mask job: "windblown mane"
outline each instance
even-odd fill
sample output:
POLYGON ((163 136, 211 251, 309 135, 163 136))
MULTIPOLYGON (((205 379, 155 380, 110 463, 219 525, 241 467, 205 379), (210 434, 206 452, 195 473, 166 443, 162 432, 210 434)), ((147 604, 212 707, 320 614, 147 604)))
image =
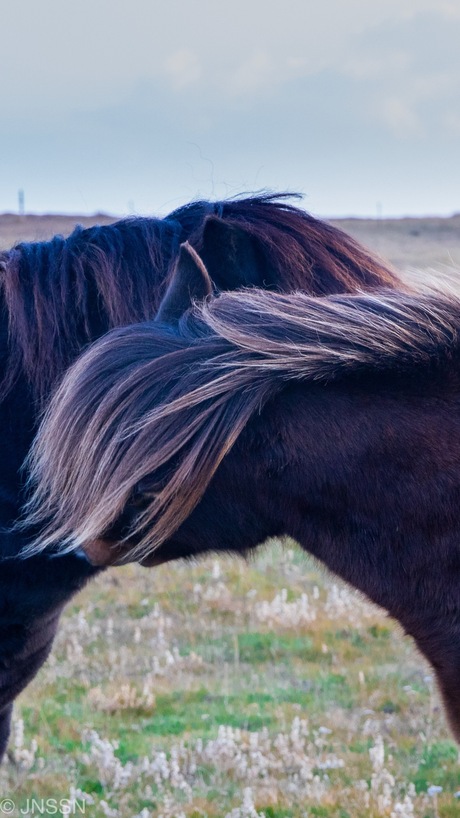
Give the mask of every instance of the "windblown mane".
MULTIPOLYGON (((9 349, 6 372, 0 384, 0 396, 4 397, 20 374, 24 373, 36 397, 43 398, 84 346, 111 328, 143 321, 154 316, 164 291, 167 274, 177 256, 180 243, 188 239, 198 250, 202 250, 203 226, 210 216, 218 217, 230 226, 237 226, 253 237, 267 266, 267 286, 284 291, 302 289, 314 295, 397 285, 397 277, 387 266, 341 231, 287 203, 284 196, 263 196, 220 202, 194 202, 175 211, 165 218, 130 218, 110 225, 76 229, 68 238, 58 236, 48 242, 22 243, 9 252, 0 255, 0 319, 8 322, 9 349)), ((225 279, 217 283, 221 289, 234 289, 255 282, 225 279)))
POLYGON ((173 535, 201 499, 216 469, 252 416, 289 381, 331 381, 359 371, 402 371, 415 365, 436 362, 457 347, 460 322, 460 300, 431 294, 412 295, 386 289, 374 294, 339 295, 316 299, 301 293, 283 295, 255 290, 224 294, 185 315, 176 332, 152 323, 115 330, 90 348, 69 371, 53 399, 34 447, 30 463, 35 492, 29 507, 28 523, 41 524, 50 519, 54 521, 40 536, 40 548, 60 542, 69 550, 104 535, 133 499, 139 481, 149 481, 149 504, 138 518, 139 545, 130 552, 144 557, 173 535))

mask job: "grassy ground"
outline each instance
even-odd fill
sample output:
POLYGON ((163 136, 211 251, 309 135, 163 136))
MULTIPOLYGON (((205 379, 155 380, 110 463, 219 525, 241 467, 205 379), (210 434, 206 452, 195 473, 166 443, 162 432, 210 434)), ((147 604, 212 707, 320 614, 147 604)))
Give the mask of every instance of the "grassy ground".
POLYGON ((0 776, 1 793, 15 802, 17 809, 30 809, 30 799, 74 799, 75 812, 84 802, 87 816, 187 817, 276 818, 300 817, 361 818, 375 816, 450 818, 460 814, 460 772, 458 750, 447 730, 429 668, 385 614, 321 573, 292 543, 283 548, 275 542, 250 563, 235 559, 210 559, 194 565, 177 564, 150 571, 131 566, 107 572, 81 594, 67 612, 53 655, 41 673, 18 701, 11 758, 0 776))
POLYGON ((384 258, 389 259, 398 270, 405 270, 409 268, 436 269, 444 266, 460 268, 460 215, 458 214, 450 218, 434 218, 436 217, 373 220, 367 219, 345 219, 335 222, 338 226, 378 253, 384 258))

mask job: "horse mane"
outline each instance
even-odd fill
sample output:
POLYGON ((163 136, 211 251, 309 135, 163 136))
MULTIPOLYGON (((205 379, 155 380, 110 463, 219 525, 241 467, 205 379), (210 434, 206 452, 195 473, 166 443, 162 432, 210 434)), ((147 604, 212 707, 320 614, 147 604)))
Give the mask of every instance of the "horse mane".
POLYGON ((460 300, 430 293, 415 295, 385 289, 374 294, 344 294, 317 299, 302 293, 283 295, 254 290, 222 294, 185 315, 176 331, 151 323, 115 330, 93 345, 68 372, 51 403, 29 460, 34 493, 28 507, 27 523, 37 525, 53 520, 40 534, 40 541, 32 551, 61 542, 60 548, 71 550, 104 535, 135 496, 140 482, 147 483, 147 503, 130 535, 138 537, 138 545, 130 550, 130 556, 145 557, 170 538, 198 504, 223 458, 230 450, 249 420, 290 381, 323 382, 345 378, 350 373, 388 371, 404 372, 411 366, 439 361, 457 346, 460 321, 460 300))
MULTIPOLYGON (((68 238, 58 236, 47 242, 22 243, 0 257, 0 312, 6 311, 8 327, 8 347, 5 376, 0 383, 1 397, 5 397, 19 376, 24 374, 36 398, 43 399, 80 351, 95 338, 112 328, 146 320, 155 314, 165 288, 168 273, 178 253, 180 243, 187 239, 199 251, 203 249, 203 229, 208 217, 221 218, 227 225, 242 229, 256 241, 269 270, 272 287, 284 291, 302 289, 315 294, 353 291, 360 287, 397 286, 398 278, 389 267, 340 230, 311 216, 286 201, 288 194, 276 196, 268 194, 220 202, 197 201, 178 209, 163 219, 130 218, 108 225, 75 230, 68 238)), ((223 281, 223 289, 234 289, 242 284, 229 278, 223 281)))
MULTIPOLYGON (((237 198, 214 203, 214 213, 229 226, 242 229, 256 240, 264 256, 277 290, 303 290, 313 295, 326 295, 339 292, 353 292, 360 288, 368 290, 386 286, 401 287, 403 282, 389 264, 338 228, 289 203, 289 199, 301 198, 297 193, 259 195, 246 198, 237 198)), ((194 202, 170 214, 170 218, 179 220, 191 243, 209 267, 202 239, 202 224, 197 224, 196 213, 198 207, 203 214, 211 215, 209 202, 194 202)), ((235 289, 235 285, 228 281, 224 289, 235 289)))
POLYGON ((96 336, 116 326, 132 323, 153 317, 161 292, 160 286, 165 266, 180 244, 180 226, 167 220, 134 218, 120 221, 114 224, 83 229, 78 226, 68 238, 57 236, 46 242, 19 243, 6 257, 6 267, 1 282, 8 318, 9 340, 9 356, 7 372, 2 387, 2 396, 7 393, 21 372, 25 374, 36 395, 43 397, 81 349, 96 336))

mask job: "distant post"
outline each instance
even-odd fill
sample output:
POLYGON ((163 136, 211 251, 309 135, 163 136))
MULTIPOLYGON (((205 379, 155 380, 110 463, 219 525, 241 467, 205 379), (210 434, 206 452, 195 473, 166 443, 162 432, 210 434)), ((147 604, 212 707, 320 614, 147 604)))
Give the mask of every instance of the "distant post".
POLYGON ((25 201, 24 192, 21 188, 18 192, 18 212, 20 216, 23 216, 25 212, 25 201))

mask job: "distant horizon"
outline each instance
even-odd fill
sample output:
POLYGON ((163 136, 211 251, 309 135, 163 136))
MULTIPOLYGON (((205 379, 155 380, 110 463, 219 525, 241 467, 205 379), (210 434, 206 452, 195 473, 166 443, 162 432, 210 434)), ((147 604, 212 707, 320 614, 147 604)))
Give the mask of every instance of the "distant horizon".
MULTIPOLYGON (((7 216, 22 218, 34 217, 39 218, 53 218, 57 217, 90 219, 100 217, 117 220, 131 217, 147 218, 164 217, 171 211, 129 212, 120 213, 112 212, 102 209, 91 211, 73 211, 60 210, 26 211, 20 214, 18 210, 8 210, 0 211, 0 218, 7 216)), ((421 219, 451 219, 460 216, 460 210, 447 213, 441 213, 431 212, 392 214, 383 213, 370 215, 351 213, 339 215, 333 214, 318 213, 300 205, 300 207, 315 217, 321 219, 334 221, 349 220, 378 221, 421 219)))

